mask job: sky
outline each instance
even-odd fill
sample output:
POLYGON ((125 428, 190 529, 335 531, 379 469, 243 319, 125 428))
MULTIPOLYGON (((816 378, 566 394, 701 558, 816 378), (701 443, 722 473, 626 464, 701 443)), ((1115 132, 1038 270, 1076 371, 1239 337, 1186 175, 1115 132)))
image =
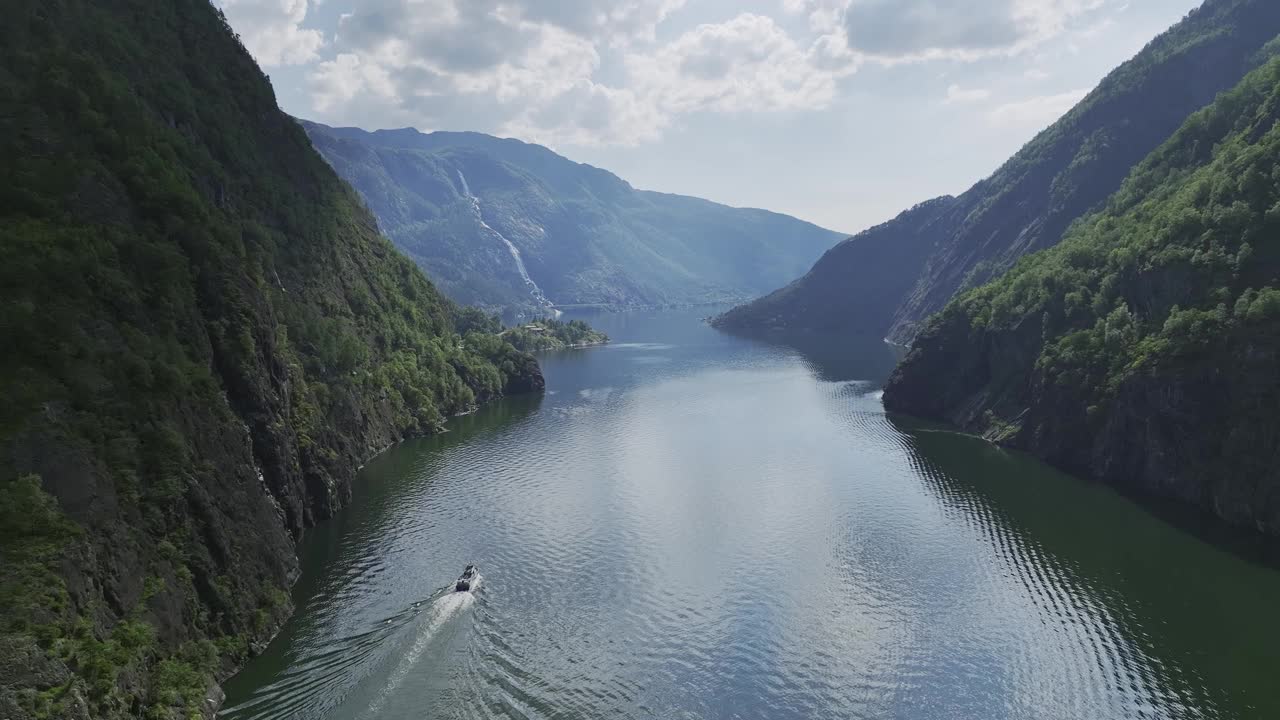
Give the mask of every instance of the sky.
POLYGON ((1197 6, 1200 0, 215 0, 269 77, 285 112, 339 126, 479 131, 543 144, 572 159, 608 169, 639 188, 692 195, 736 206, 759 207, 793 215, 850 235, 885 220, 921 201, 968 190, 1086 94, 1103 76, 1197 6))

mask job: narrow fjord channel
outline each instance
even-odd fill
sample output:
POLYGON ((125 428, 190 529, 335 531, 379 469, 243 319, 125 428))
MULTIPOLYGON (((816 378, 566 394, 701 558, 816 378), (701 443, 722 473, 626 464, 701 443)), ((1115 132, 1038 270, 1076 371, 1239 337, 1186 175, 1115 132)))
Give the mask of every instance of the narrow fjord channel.
POLYGON ((591 316, 589 320, 614 338, 613 346, 544 356, 547 396, 506 402, 452 422, 450 434, 398 446, 366 467, 350 510, 310 533, 301 549, 305 574, 295 589, 297 614, 267 651, 227 684, 226 718, 892 718, 932 720, 959 718, 1279 718, 1280 573, 1189 535, 1115 493, 973 439, 885 416, 877 394, 895 359, 883 343, 797 350, 726 336, 699 322, 705 310, 591 316), (474 561, 485 579, 474 594, 450 593, 453 578, 474 561))

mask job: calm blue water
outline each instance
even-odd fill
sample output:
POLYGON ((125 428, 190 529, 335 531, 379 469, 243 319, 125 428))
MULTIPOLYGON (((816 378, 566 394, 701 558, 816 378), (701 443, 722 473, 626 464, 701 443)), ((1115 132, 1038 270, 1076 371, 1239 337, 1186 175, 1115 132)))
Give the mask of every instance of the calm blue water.
POLYGON ((294 592, 299 612, 274 644, 227 685, 229 718, 1004 718, 1280 718, 1279 575, 1186 534, 1111 492, 965 437, 885 417, 878 392, 895 359, 881 342, 808 343, 803 351, 725 336, 703 325, 696 312, 653 312, 590 317, 616 341, 608 347, 544 356, 547 396, 506 402, 451 424, 452 433, 398 447, 365 468, 352 508, 309 535, 302 549, 305 574, 294 592), (479 564, 485 580, 472 595, 447 591, 470 561, 479 564))

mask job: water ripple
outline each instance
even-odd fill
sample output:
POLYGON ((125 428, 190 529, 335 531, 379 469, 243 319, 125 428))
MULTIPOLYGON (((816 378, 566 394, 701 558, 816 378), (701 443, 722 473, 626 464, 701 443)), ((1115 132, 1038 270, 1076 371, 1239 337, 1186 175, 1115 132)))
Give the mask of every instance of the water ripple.
POLYGON ((351 510, 307 538, 298 615, 268 652, 229 684, 228 718, 612 718, 1195 719, 1279 716, 1280 702, 1268 686, 1280 660, 1267 637, 1280 586, 1274 572, 1238 564, 1151 518, 1118 497, 972 439, 887 418, 878 394, 882 357, 860 368, 837 368, 782 348, 729 339, 695 323, 642 314, 604 323, 620 343, 596 353, 549 355, 543 364, 554 393, 538 401, 516 401, 455 421, 451 434, 402 446, 368 464, 351 510), (487 580, 474 596, 442 590, 469 561, 479 564, 487 580), (1241 598, 1243 621, 1217 594, 1241 598))

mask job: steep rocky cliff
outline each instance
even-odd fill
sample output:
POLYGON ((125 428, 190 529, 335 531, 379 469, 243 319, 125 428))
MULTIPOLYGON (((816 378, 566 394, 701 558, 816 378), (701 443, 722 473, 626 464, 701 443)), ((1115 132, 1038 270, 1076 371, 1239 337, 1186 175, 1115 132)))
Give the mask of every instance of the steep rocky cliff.
POLYGON ((1170 139, 1139 166, 1102 211, 1077 224, 1057 247, 1027 257, 1001 279, 960 296, 930 322, 889 382, 883 399, 888 410, 947 421, 1083 474, 1198 505, 1231 522, 1280 535, 1280 245, 1280 58, 1247 75, 1240 85, 1191 118, 1170 139))
POLYGON ((208 0, 14 0, 0 23, 0 234, 0 434, 0 718, 164 718, 208 714, 217 703, 216 681, 269 639, 291 609, 286 590, 299 570, 293 544, 307 526, 334 513, 349 496, 356 467, 379 450, 404 437, 438 430, 447 416, 507 392, 541 388, 535 361, 493 336, 455 333, 450 303, 379 234, 359 199, 314 151, 301 127, 277 109, 270 85, 208 0))
POLYGON ((1134 166, 1168 138, 1191 113, 1203 107, 1267 59, 1275 47, 1266 47, 1280 31, 1280 4, 1269 0, 1210 0, 1110 74, 1070 112, 1030 142, 991 176, 958 197, 943 217, 922 225, 911 212, 867 234, 852 246, 825 256, 808 276, 785 292, 747 305, 719 321, 726 328, 759 329, 784 321, 790 329, 832 328, 885 335, 895 342, 909 345, 923 320, 943 307, 957 292, 999 276, 1024 254, 1055 245, 1072 221, 1101 205, 1118 187, 1134 166), (868 281, 869 267, 880 261, 882 241, 919 249, 882 268, 894 277, 868 281))
POLYGON ((654 306, 736 301, 758 295, 797 277, 843 236, 794 218, 761 210, 733 208, 694 198, 637 190, 607 171, 568 160, 545 147, 476 133, 420 133, 412 129, 368 131, 303 123, 319 151, 366 199, 383 229, 453 300, 494 310, 515 309, 540 314, 550 305, 654 306))

